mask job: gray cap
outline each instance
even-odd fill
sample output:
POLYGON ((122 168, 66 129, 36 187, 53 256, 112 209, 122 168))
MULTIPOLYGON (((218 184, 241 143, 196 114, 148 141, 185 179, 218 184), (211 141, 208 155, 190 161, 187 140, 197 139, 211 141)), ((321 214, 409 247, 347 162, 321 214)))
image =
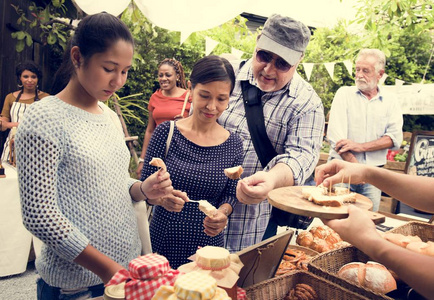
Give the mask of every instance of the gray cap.
POLYGON ((277 14, 274 14, 268 18, 264 26, 260 37, 257 43, 257 47, 274 53, 281 57, 291 65, 295 65, 299 61, 309 42, 311 34, 309 28, 304 24, 289 17, 285 17, 277 14))

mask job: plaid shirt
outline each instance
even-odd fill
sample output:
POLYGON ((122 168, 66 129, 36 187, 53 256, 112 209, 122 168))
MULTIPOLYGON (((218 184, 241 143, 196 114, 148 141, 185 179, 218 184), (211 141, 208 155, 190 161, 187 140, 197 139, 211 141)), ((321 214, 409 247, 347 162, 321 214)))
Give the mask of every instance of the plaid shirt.
MULTIPOLYGON (((248 80, 252 84, 258 86, 252 74, 251 59, 238 72, 235 87, 229 102, 229 109, 223 112, 218 122, 230 131, 238 134, 242 137, 244 150, 243 178, 262 170, 267 171, 272 168, 278 163, 285 163, 292 169, 295 185, 302 185, 307 178, 311 175, 319 159, 319 154, 322 143, 324 128, 324 112, 321 100, 311 86, 296 73, 288 84, 279 91, 265 93, 262 97, 264 119, 268 136, 278 155, 269 162, 265 169, 263 169, 254 148, 248 128, 242 96, 241 81, 248 80)), ((238 251, 261 241, 270 217, 271 207, 267 200, 255 205, 247 205, 237 202, 230 218, 225 234, 225 248, 232 252, 238 251)))

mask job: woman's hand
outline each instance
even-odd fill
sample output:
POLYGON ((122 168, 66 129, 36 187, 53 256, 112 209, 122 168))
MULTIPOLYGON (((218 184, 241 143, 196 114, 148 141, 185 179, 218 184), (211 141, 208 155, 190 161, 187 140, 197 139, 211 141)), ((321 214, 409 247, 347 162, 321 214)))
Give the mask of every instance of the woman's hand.
POLYGON ((217 235, 222 232, 227 224, 228 220, 228 219, 227 215, 220 210, 216 210, 216 212, 213 216, 209 216, 205 217, 203 224, 205 229, 204 230, 205 233, 209 236, 213 237, 217 235))
POLYGON ((165 169, 161 169, 151 175, 147 178, 141 183, 141 189, 148 199, 156 199, 164 196, 169 194, 173 191, 173 187, 170 179, 170 175, 165 169))
POLYGON ((140 162, 139 164, 138 162, 138 165, 136 169, 136 175, 137 177, 135 178, 140 179, 141 177, 141 173, 143 168, 144 162, 140 162))
POLYGON ((330 186, 330 183, 334 184, 343 182, 347 183, 351 180, 351 184, 360 184, 365 183, 366 173, 368 169, 366 165, 351 163, 336 159, 335 159, 327 163, 319 166, 315 170, 315 180, 317 184, 322 184, 327 187, 330 186))
POLYGON ((178 190, 173 190, 171 194, 165 196, 160 199, 158 205, 162 206, 163 207, 167 210, 173 212, 181 212, 184 206, 185 202, 186 202, 190 201, 186 193, 178 190))

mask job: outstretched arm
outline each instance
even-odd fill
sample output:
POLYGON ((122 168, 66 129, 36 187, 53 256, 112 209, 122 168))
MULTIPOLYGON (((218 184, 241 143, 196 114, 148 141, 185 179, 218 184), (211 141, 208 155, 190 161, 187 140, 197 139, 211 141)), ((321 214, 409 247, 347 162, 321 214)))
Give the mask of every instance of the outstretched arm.
POLYGON ((347 182, 351 179, 351 183, 370 183, 385 192, 389 195, 401 201, 414 208, 429 212, 434 214, 434 200, 432 196, 434 192, 434 178, 397 173, 381 168, 359 164, 353 164, 338 160, 333 160, 325 164, 317 167, 315 173, 315 179, 317 184, 323 183, 325 186, 329 186, 330 183, 347 182))
POLYGON ((376 261, 391 269, 405 282, 428 299, 432 299, 434 292, 434 272, 432 272, 434 265, 434 261, 433 257, 414 252, 396 245, 382 238, 377 232, 374 224, 367 215, 360 209, 351 205, 349 208, 349 218, 340 220, 323 220, 324 223, 339 233, 344 240, 350 243, 376 261))

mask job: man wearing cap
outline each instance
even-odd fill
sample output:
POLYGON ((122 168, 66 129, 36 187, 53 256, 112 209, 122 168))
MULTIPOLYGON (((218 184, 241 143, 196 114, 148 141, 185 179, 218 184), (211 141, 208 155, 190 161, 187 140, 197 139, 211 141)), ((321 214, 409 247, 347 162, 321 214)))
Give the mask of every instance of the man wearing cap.
POLYGON ((297 74, 296 69, 302 58, 310 38, 310 31, 304 24, 291 18, 275 14, 268 18, 260 35, 252 58, 245 62, 237 72, 235 88, 231 96, 228 109, 219 117, 219 123, 232 132, 238 133, 244 140, 245 155, 243 165, 244 173, 237 187, 237 197, 239 201, 234 208, 225 231, 225 247, 232 252, 238 251, 261 241, 270 219, 271 206, 266 199, 268 192, 276 188, 287 186, 302 185, 314 170, 319 158, 319 154, 322 143, 324 124, 324 114, 322 102, 311 86, 297 74), (247 122, 241 85, 244 80, 263 91, 260 99, 263 111, 266 133, 277 154, 265 167, 262 166, 254 147, 247 122))

